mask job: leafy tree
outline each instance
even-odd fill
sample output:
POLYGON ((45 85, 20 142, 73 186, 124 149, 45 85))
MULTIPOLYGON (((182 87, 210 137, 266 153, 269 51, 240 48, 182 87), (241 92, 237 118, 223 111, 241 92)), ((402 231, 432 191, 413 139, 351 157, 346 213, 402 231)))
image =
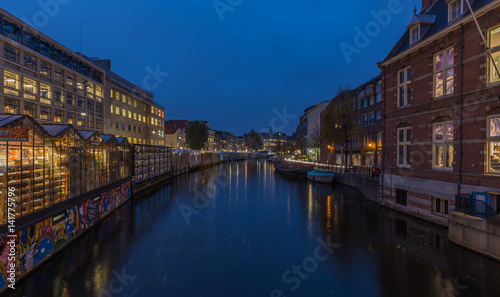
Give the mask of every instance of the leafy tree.
POLYGON ((190 124, 187 130, 186 137, 186 141, 187 143, 189 148, 193 150, 201 150, 204 146, 208 139, 208 129, 206 125, 202 122, 198 121, 197 121, 190 123, 190 124))
POLYGON ((275 153, 282 154, 284 149, 284 148, 280 140, 278 140, 277 145, 275 147, 275 153))
POLYGON ((246 139, 247 147, 253 150, 258 151, 263 149, 263 142, 262 135, 258 133, 256 133, 252 128, 252 131, 248 134, 246 139))
MULTIPOLYGON (((325 141, 341 146, 346 157, 348 166, 350 162, 347 157, 351 147, 351 140, 359 133, 360 123, 360 116, 355 107, 355 100, 354 95, 350 91, 350 87, 347 85, 338 89, 336 97, 332 101, 331 105, 323 114, 322 134, 325 141)), ((344 165, 344 158, 342 158, 342 165, 344 165)))

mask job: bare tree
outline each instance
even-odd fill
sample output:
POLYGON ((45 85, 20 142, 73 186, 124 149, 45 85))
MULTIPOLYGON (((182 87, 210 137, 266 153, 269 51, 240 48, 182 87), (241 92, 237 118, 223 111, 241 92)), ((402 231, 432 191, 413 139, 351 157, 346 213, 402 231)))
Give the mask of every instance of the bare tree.
MULTIPOLYGON (((359 133, 360 123, 360 116, 355 107, 355 94, 351 90, 349 85, 339 87, 336 97, 332 101, 332 103, 323 114, 322 135, 325 141, 341 146, 348 166, 351 163, 348 157, 348 154, 351 148, 351 140, 359 133)), ((344 158, 342 158, 342 165, 344 165, 344 158)))

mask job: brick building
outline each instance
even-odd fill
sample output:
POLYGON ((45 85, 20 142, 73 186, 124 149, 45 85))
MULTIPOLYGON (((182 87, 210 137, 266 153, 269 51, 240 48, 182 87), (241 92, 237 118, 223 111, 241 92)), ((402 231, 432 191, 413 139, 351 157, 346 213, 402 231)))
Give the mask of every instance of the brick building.
MULTIPOLYGON (((356 110, 359 114, 361 122, 359 132, 357 136, 351 140, 350 147, 350 151, 347 155, 351 160, 350 164, 357 166, 374 166, 381 165, 382 147, 383 115, 382 111, 383 107, 382 85, 381 74, 360 86, 352 90, 348 91, 350 97, 355 101, 355 106, 356 110)), ((340 145, 322 143, 322 162, 332 164, 342 164, 342 159, 343 153, 340 145)), ((341 96, 337 96, 330 103, 327 108, 331 108, 341 96)))
POLYGON ((380 66, 384 83, 384 115, 385 119, 383 189, 382 202, 389 206, 441 224, 447 224, 448 210, 454 208, 456 193, 466 193, 486 202, 495 209, 499 208, 500 180, 500 111, 499 106, 500 80, 484 46, 490 47, 497 66, 500 54, 500 2, 488 0, 470 1, 482 32, 486 38, 488 45, 484 44, 465 0, 424 0, 421 13, 414 15, 404 34, 380 66))

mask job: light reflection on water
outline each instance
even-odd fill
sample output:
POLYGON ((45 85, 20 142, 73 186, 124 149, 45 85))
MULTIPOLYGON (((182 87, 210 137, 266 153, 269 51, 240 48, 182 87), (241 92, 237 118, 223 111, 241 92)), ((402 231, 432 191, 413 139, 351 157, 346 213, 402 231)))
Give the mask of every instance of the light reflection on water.
POLYGON ((133 282, 126 282, 111 296, 269 296, 274 289, 282 290, 285 296, 333 296, 358 296, 398 297, 403 296, 455 296, 457 289, 461 296, 499 296, 500 264, 471 253, 448 243, 446 230, 383 208, 366 200, 354 189, 348 187, 314 184, 277 175, 270 164, 262 161, 249 161, 217 166, 179 177, 148 198, 122 208, 59 254, 46 265, 29 276, 15 292, 17 296, 108 296, 104 293, 116 276, 113 272, 137 275, 133 282), (327 261, 318 263, 317 268, 301 280, 298 290, 291 291, 291 283, 282 282, 283 273, 310 257, 318 246, 318 239, 326 240, 329 236, 340 245, 327 261), (190 224, 186 223, 179 210, 180 205, 192 206, 195 190, 215 196, 206 207, 190 217, 190 224))

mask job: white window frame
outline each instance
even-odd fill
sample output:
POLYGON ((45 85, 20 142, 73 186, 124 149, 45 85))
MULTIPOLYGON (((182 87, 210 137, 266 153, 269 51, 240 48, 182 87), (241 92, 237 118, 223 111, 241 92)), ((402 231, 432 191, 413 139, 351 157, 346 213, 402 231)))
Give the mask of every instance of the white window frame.
POLYGON ((464 1, 462 0, 457 0, 450 2, 448 5, 448 22, 451 22, 461 17, 464 13, 464 1), (460 13, 454 17, 453 16, 453 8, 454 8, 456 4, 459 4, 456 7, 460 9, 460 13))
POLYGON ((410 127, 406 127, 404 128, 400 128, 396 130, 397 134, 396 136, 397 138, 396 155, 397 167, 401 167, 410 168, 411 166, 411 134, 412 128, 410 127), (401 160, 400 151, 400 147, 402 147, 403 148, 402 155, 403 160, 401 160), (402 130, 403 134, 403 138, 400 137, 401 133, 402 130))
POLYGON ((433 169, 442 170, 453 170, 453 164, 454 160, 452 162, 450 167, 447 166, 448 161, 447 152, 448 147, 451 146, 452 150, 452 158, 454 159, 454 135, 449 139, 445 130, 448 125, 452 125, 454 130, 454 125, 452 121, 447 122, 437 123, 433 125, 433 141, 432 150, 433 160, 432 158, 433 164, 433 169), (442 165, 440 166, 436 165, 438 157, 436 153, 439 146, 443 149, 441 151, 442 165), (443 135, 442 139, 436 139, 436 128, 441 125, 443 130, 443 135))
MULTIPOLYGON (((491 161, 493 153, 496 152, 500 152, 500 136, 496 136, 496 137, 491 136, 492 131, 490 130, 492 129, 491 120, 496 119, 500 119, 500 115, 493 115, 495 116, 491 116, 487 117, 487 127, 488 125, 487 132, 487 148, 488 146, 487 153, 487 173, 500 175, 500 171, 492 169, 492 165, 491 161), (495 146, 495 151, 493 148, 493 144, 498 144, 496 145, 495 146)), ((494 155, 500 158, 500 153, 496 153, 498 154, 494 155)))
POLYGON ((448 52, 453 50, 453 56, 455 55, 453 46, 450 48, 446 49, 437 53, 433 57, 433 94, 434 98, 439 98, 447 96, 451 96, 455 93, 454 80, 455 72, 454 70, 455 60, 453 64, 449 64, 448 57, 448 52), (439 74, 442 74, 443 80, 443 95, 437 95, 436 79, 439 74), (449 70, 453 70, 453 74, 452 89, 451 93, 448 93, 447 87, 448 73, 449 70), (443 56, 443 68, 438 70, 437 68, 436 57, 442 54, 443 56))
POLYGON ((409 72, 413 77, 413 74, 410 66, 398 71, 397 76, 398 85, 397 90, 397 96, 398 98, 397 103, 398 107, 403 107, 410 106, 411 104, 411 81, 412 77, 407 77, 409 72), (403 104, 401 104, 401 88, 402 88, 404 89, 404 93, 403 104), (401 75, 403 72, 403 80, 401 79, 401 75), (410 90, 410 92, 407 91, 410 90))

